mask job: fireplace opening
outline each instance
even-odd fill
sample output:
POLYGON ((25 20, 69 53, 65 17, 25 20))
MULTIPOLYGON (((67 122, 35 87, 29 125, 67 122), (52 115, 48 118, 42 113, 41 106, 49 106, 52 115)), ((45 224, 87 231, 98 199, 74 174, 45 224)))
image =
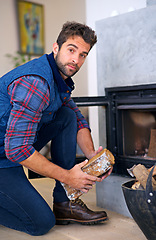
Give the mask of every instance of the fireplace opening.
POLYGON ((127 169, 132 167, 135 164, 142 164, 149 168, 153 166, 156 162, 156 85, 154 84, 148 85, 140 85, 123 87, 109 88, 106 89, 106 95, 110 102, 109 117, 109 123, 107 120, 107 126, 108 132, 107 136, 108 142, 108 147, 112 152, 115 156, 116 160, 116 164, 114 170, 117 173, 123 175, 128 175, 127 169))
MULTIPOLYGON (((121 138, 122 143, 121 150, 124 157, 128 156, 131 157, 136 158, 141 160, 142 158, 146 160, 156 160, 156 150, 155 152, 156 146, 155 138, 156 132, 156 111, 155 111, 151 109, 126 109, 126 110, 122 110, 122 119, 121 123, 122 135, 122 140, 121 138), (155 145, 155 150, 154 148, 155 145)), ((122 108, 120 105, 120 109, 122 108)), ((124 108, 125 109, 125 105, 124 108)))

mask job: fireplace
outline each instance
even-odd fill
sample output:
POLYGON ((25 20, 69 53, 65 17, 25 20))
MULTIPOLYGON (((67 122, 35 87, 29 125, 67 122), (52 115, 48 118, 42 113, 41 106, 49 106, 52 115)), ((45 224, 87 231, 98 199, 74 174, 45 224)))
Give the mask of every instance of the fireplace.
MULTIPOLYGON (((101 97, 87 97, 73 98, 79 107, 89 106, 103 106, 103 111, 105 111, 106 121, 106 136, 107 148, 114 154, 116 161, 113 172, 122 175, 128 175, 127 168, 131 168, 135 164, 144 164, 148 168, 152 166, 156 163, 156 84, 151 84, 147 85, 139 85, 123 87, 105 88, 105 96, 101 97)), ((102 133, 100 128, 100 134, 105 134, 102 133)), ((101 109, 98 113, 101 114, 101 109)))

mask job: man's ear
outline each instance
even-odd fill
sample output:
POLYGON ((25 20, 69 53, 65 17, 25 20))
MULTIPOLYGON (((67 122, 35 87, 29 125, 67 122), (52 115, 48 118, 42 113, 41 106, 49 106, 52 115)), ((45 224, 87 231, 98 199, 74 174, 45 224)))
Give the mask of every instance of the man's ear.
POLYGON ((55 42, 53 45, 53 52, 55 56, 56 56, 59 50, 59 47, 57 43, 55 42))

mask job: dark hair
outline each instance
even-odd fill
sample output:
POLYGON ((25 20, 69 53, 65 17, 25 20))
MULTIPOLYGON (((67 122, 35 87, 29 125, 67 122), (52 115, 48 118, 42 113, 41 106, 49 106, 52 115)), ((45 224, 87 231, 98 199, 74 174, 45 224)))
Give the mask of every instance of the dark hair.
POLYGON ((67 41, 69 37, 76 36, 74 35, 82 37, 85 42, 90 44, 90 49, 92 48, 97 41, 97 37, 94 31, 89 27, 87 25, 75 22, 66 22, 63 26, 61 31, 57 39, 57 41, 59 48, 60 49, 63 43, 67 41))

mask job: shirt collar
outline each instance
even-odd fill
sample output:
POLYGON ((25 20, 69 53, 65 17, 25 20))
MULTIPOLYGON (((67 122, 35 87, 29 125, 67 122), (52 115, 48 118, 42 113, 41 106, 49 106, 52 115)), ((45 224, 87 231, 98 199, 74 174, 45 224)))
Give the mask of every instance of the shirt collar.
POLYGON ((65 92, 70 91, 70 92, 74 90, 75 86, 74 88, 74 83, 72 79, 73 78, 68 77, 68 78, 64 80, 61 75, 58 68, 53 55, 53 51, 52 53, 48 55, 47 53, 46 55, 52 70, 53 71, 54 79, 57 85, 60 92, 65 92))

